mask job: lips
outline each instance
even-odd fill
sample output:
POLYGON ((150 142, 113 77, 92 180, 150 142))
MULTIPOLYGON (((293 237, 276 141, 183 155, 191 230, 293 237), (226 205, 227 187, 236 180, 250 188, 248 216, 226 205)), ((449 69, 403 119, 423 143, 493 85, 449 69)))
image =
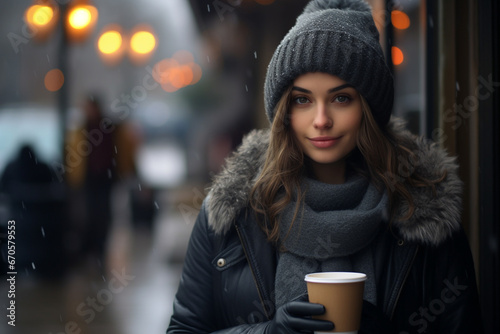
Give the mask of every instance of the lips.
POLYGON ((320 137, 308 138, 312 145, 313 145, 318 148, 328 148, 333 146, 341 139, 341 135, 340 137, 335 137, 324 136, 320 137))

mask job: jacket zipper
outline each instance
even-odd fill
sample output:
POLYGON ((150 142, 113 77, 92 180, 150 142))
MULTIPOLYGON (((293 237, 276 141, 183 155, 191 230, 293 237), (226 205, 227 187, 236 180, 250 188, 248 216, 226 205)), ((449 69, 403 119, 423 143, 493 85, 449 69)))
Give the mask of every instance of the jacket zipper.
POLYGON ((404 286, 406 282, 418 252, 418 245, 408 266, 402 283, 399 288, 397 296, 392 308, 390 315, 391 322, 394 316, 394 313, 404 286))
POLYGON ((270 321, 270 317, 267 310, 266 310, 261 291, 259 287, 255 273, 249 256, 246 248, 246 244, 241 234, 239 227, 236 224, 235 227, 239 238, 246 258, 249 265, 250 270, 259 296, 260 302, 267 318, 270 321))

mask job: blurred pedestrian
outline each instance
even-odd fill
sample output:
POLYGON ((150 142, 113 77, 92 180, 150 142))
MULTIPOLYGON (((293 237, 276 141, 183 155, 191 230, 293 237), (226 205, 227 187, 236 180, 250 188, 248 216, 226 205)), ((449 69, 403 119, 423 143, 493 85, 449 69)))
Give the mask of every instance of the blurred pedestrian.
POLYGON ((79 235, 81 240, 79 257, 92 261, 92 265, 104 266, 106 243, 111 223, 111 190, 115 180, 114 171, 114 164, 115 158, 113 134, 114 127, 109 118, 104 117, 102 107, 97 97, 93 96, 84 101, 83 108, 85 121, 83 125, 71 134, 68 142, 66 158, 66 165, 72 167, 66 174, 69 185, 80 190, 82 195, 84 223, 82 227, 83 231, 79 235))
POLYGON ((23 144, 20 148, 17 155, 5 168, 0 179, 0 190, 10 193, 14 192, 16 186, 21 182, 27 184, 43 184, 53 182, 53 175, 47 164, 39 160, 32 145, 30 144, 23 144))
POLYGON ((107 243, 112 222, 112 193, 115 185, 120 182, 132 177, 135 173, 135 153, 137 145, 126 124, 118 124, 104 114, 101 103, 98 97, 92 95, 85 99, 83 106, 84 121, 82 126, 71 132, 68 137, 66 149, 66 180, 73 194, 71 216, 76 221, 71 241, 78 245, 68 245, 74 247, 73 252, 77 258, 86 262, 90 261, 92 267, 105 273, 106 267, 107 243))
MULTIPOLYGON (((64 200, 64 189, 57 180, 47 163, 40 160, 32 144, 25 143, 21 146, 18 154, 12 161, 8 163, 0 178, 0 192, 8 210, 8 219, 16 221, 14 243, 16 251, 16 267, 21 275, 29 275, 43 277, 60 278, 66 268, 66 259, 62 251, 63 245, 63 222, 65 201, 64 200)), ((2 258, 7 259, 7 246, 5 242, 2 248, 2 258)))

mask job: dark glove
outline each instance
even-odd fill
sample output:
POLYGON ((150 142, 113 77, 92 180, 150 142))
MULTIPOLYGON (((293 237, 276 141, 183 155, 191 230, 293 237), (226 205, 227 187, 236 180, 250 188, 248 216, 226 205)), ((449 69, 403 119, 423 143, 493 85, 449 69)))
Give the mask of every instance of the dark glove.
POLYGON ((359 334, 391 334, 396 333, 388 317, 383 313, 381 309, 367 301, 363 300, 362 318, 360 327, 359 334))
POLYGON ((324 305, 311 303, 301 300, 294 300, 282 306, 277 310, 274 318, 266 328, 265 333, 267 334, 304 333, 304 331, 328 331, 333 330, 334 324, 329 321, 314 319, 310 318, 310 316, 324 314, 325 310, 324 305))

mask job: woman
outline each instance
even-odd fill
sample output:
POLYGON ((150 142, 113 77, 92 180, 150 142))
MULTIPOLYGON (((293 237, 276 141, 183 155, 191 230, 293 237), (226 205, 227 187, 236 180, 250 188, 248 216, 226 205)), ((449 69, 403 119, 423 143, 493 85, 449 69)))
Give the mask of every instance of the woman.
POLYGON ((433 144, 410 135, 396 120, 389 121, 394 93, 392 76, 385 63, 369 7, 362 1, 316 1, 309 3, 295 25, 279 45, 270 63, 265 84, 266 111, 272 129, 255 131, 248 135, 239 149, 227 162, 226 168, 215 180, 194 227, 168 333, 297 333, 332 330, 335 324, 310 318, 324 312, 324 306, 307 302, 304 274, 318 271, 361 271, 366 275, 361 333, 476 333, 482 331, 474 269, 467 240, 460 225, 461 185, 454 160, 433 144))

